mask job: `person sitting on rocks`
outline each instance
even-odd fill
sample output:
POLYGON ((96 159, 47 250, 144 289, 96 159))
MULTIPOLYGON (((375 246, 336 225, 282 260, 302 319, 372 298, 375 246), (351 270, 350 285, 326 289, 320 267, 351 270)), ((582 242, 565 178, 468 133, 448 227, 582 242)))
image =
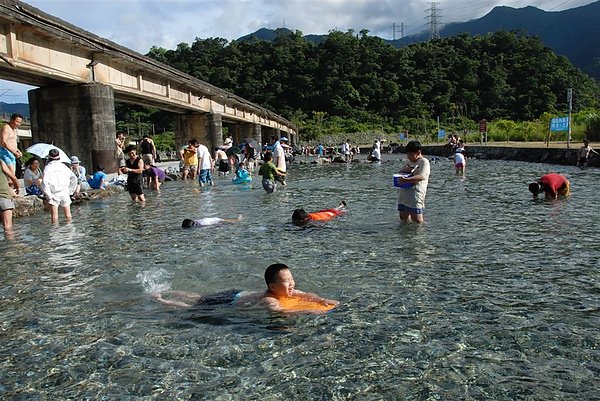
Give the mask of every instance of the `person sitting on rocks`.
POLYGON ((23 178, 27 196, 28 195, 33 195, 43 197, 43 192, 41 188, 43 176, 42 170, 40 168, 40 163, 39 159, 33 157, 26 162, 26 167, 23 178))

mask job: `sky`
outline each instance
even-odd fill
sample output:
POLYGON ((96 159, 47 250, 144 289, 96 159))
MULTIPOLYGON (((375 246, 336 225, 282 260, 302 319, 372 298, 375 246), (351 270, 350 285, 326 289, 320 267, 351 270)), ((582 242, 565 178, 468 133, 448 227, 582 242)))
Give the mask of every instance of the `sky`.
MULTIPOLYGON (((428 18, 431 14, 432 1, 426 0, 25 0, 24 2, 74 25, 145 55, 153 45, 173 50, 180 42, 192 44, 197 37, 202 39, 219 37, 231 41, 262 28, 274 29, 281 27, 300 31, 304 34, 325 34, 332 30, 346 31, 352 28, 356 33, 366 28, 370 34, 387 39, 400 38, 403 30, 404 36, 414 35, 428 29, 428 18)), ((494 7, 503 5, 518 8, 532 6, 548 11, 559 11, 588 4, 598 0, 436 0, 435 5, 440 23, 462 22, 482 17, 491 11, 494 7)), ((7 103, 26 103, 28 86, 0 80, 0 101, 7 103)))

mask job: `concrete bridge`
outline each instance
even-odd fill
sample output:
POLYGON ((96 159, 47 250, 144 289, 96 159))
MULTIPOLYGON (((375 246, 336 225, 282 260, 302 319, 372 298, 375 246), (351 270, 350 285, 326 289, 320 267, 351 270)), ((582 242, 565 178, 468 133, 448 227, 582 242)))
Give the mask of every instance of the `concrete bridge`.
POLYGON ((294 144, 297 140, 297 129, 292 123, 274 113, 244 99, 70 24, 17 0, 0 0, 0 78, 40 87, 28 92, 33 142, 52 142, 72 154, 77 154, 88 168, 103 163, 111 173, 118 168, 113 158, 115 131, 115 101, 139 104, 173 112, 176 125, 176 145, 181 146, 194 137, 211 148, 222 144, 224 124, 237 143, 244 138, 254 138, 261 144, 272 135, 286 134, 294 144))

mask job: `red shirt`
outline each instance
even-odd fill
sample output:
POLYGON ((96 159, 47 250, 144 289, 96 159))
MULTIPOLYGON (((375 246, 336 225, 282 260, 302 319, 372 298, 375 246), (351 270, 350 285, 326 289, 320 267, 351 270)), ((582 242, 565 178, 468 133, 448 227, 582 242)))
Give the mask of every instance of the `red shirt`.
POLYGON ((542 186, 545 192, 550 194, 554 197, 556 197, 559 191, 568 185, 568 180, 563 175, 556 173, 550 173, 544 175, 540 178, 539 182, 542 186))

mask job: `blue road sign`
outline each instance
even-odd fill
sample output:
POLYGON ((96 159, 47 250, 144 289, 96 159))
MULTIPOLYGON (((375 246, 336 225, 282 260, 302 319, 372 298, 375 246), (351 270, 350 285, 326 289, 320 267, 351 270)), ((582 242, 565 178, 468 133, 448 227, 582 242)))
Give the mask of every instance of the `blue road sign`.
POLYGON ((552 118, 550 124, 550 130, 551 132, 558 131, 568 131, 569 123, 569 117, 559 117, 557 118, 552 118))

